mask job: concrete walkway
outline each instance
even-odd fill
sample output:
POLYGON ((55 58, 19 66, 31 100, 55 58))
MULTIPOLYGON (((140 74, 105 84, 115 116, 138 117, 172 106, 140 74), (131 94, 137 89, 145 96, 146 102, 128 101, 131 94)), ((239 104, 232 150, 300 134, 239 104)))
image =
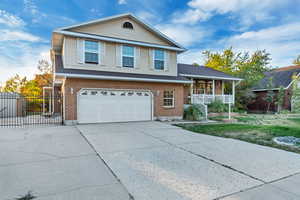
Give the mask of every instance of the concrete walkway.
POLYGON ((136 200, 186 200, 190 199, 199 200, 223 199, 228 200, 259 200, 263 199, 282 200, 293 200, 300 199, 300 155, 276 149, 252 144, 236 140, 221 138, 193 133, 164 123, 156 122, 139 122, 135 123, 124 123, 89 125, 76 126, 84 136, 114 172, 136 200))
POLYGON ((120 183, 94 150, 79 132, 76 127, 59 126, 59 127, 26 128, 22 129, 0 129, 0 200, 12 200, 25 194, 30 191, 41 200, 93 200, 97 199, 110 200, 121 200, 130 199, 126 188, 120 183))

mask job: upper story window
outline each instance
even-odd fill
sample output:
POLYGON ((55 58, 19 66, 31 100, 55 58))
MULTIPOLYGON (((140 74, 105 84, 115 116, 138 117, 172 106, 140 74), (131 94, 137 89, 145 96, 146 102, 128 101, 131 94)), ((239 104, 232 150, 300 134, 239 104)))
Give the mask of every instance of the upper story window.
POLYGON ((164 52, 163 50, 155 49, 154 52, 154 68, 157 70, 164 70, 165 66, 165 57, 164 52))
POLYGON ((130 46, 123 45, 122 48, 122 66, 125 67, 134 68, 134 47, 130 46))
POLYGON ((85 40, 84 45, 84 53, 85 63, 89 63, 98 64, 99 60, 99 46, 98 42, 93 41, 85 40))
POLYGON ((123 28, 129 29, 133 29, 133 27, 132 23, 128 22, 124 22, 126 23, 123 23, 123 28))

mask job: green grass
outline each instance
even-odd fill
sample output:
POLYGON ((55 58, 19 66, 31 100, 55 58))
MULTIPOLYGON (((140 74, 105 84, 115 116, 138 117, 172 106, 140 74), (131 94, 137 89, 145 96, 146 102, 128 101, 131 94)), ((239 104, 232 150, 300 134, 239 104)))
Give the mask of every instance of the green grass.
POLYGON ((251 117, 249 117, 245 116, 246 117, 241 116, 239 117, 233 117, 236 119, 240 122, 246 122, 244 123, 256 121, 258 119, 251 117))
MULTIPOLYGON (((256 121, 257 119, 253 117, 243 116, 235 116, 237 117, 233 117, 233 118, 239 120, 237 121, 242 122, 246 123, 256 121)), ((210 120, 218 121, 222 121, 224 119, 228 119, 228 116, 217 116, 213 117, 209 117, 210 120)))
MULTIPOLYGON (((182 124, 176 125, 186 129, 198 133, 206 134, 216 136, 237 139, 253 143, 269 146, 286 150, 295 152, 300 153, 300 147, 295 147, 279 145, 273 142, 273 137, 284 136, 289 136, 300 137, 300 123, 294 126, 274 125, 261 125, 237 123, 235 124, 209 124, 205 125, 201 124, 202 125, 196 124, 198 125, 188 124, 182 124)), ((299 119, 295 120, 298 122, 299 119)))
POLYGON ((298 124, 299 124, 300 127, 300 118, 287 118, 287 120, 294 122, 298 124))
POLYGON ((209 117, 210 120, 218 121, 222 121, 222 119, 225 119, 229 117, 227 116, 216 116, 214 117, 209 117))

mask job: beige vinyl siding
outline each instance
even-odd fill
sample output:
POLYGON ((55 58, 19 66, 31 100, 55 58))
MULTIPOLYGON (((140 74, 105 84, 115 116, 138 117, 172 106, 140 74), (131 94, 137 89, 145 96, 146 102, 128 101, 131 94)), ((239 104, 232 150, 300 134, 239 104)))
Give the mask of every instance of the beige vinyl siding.
POLYGON ((173 46, 164 39, 153 33, 137 22, 127 17, 122 17, 124 18, 115 19, 95 24, 87 25, 80 27, 69 29, 72 31, 84 33, 94 34, 103 36, 119 38, 129 40, 133 40, 137 41, 157 44, 162 45, 173 46), (127 29, 122 28, 123 23, 128 21, 128 22, 132 23, 134 28, 133 30, 127 29))
POLYGON ((121 44, 114 43, 108 42, 102 42, 105 47, 105 55, 102 62, 98 64, 91 64, 79 63, 77 57, 77 50, 76 46, 77 38, 69 37, 65 37, 65 43, 64 41, 65 46, 63 47, 64 51, 63 59, 64 61, 64 67, 67 68, 79 69, 92 70, 106 71, 115 72, 121 72, 132 73, 143 74, 164 75, 177 76, 177 52, 173 51, 168 51, 169 58, 168 61, 168 71, 159 71, 153 69, 153 58, 152 54, 153 48, 137 47, 139 52, 139 56, 137 58, 136 62, 137 68, 124 68, 119 66, 120 62, 121 51, 120 48, 117 51, 117 46, 121 46, 121 44))

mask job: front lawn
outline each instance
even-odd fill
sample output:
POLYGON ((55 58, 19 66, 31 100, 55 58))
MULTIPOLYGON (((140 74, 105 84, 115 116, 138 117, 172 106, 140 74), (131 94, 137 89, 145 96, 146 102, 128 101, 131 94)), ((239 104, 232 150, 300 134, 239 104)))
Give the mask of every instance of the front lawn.
POLYGON ((231 124, 222 123, 214 124, 179 124, 179 126, 183 128, 194 132, 222 137, 231 138, 237 139, 249 142, 273 147, 295 152, 300 153, 300 146, 289 146, 276 144, 273 140, 274 137, 283 136, 292 136, 300 138, 300 118, 287 118, 283 116, 273 116, 273 118, 269 116, 262 116, 258 117, 249 115, 250 116, 238 117, 235 118, 240 122, 231 124))

